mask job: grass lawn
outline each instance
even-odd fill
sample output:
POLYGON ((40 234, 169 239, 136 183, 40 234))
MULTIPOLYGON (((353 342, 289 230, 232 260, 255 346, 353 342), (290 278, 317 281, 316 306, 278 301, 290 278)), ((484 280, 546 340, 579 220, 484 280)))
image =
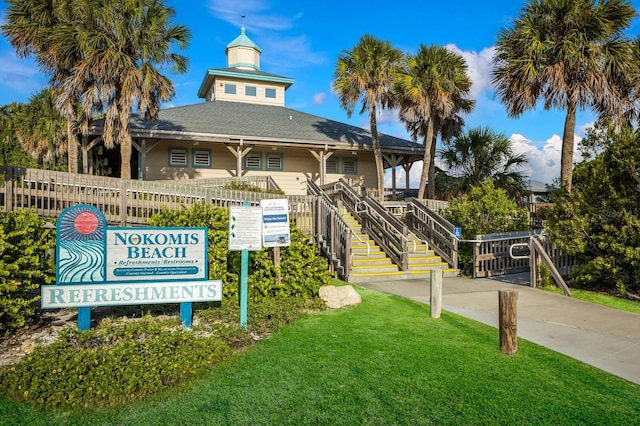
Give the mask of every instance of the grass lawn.
POLYGON ((9 401, 0 395, 0 423, 37 425, 76 424, 178 425, 197 424, 283 425, 326 424, 333 425, 386 424, 483 424, 624 425, 637 424, 640 414, 640 387, 589 366, 526 341, 520 341, 518 355, 511 357, 500 354, 497 329, 445 312, 440 319, 430 319, 428 305, 358 287, 364 302, 356 307, 309 314, 194 380, 127 406, 105 409, 52 410, 9 401))
MULTIPOLYGON (((632 300, 593 291, 570 288, 572 296, 573 298, 581 300, 629 312, 640 314, 640 302, 632 300)), ((543 290, 559 294, 564 294, 562 290, 555 286, 538 287, 543 290)))

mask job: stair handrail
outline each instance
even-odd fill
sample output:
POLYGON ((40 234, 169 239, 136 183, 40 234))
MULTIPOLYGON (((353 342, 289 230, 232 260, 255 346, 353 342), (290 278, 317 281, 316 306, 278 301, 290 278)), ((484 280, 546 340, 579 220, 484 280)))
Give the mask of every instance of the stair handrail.
POLYGON ((410 230, 426 240, 435 253, 450 264, 454 269, 458 269, 458 253, 460 240, 454 235, 454 225, 445 219, 416 198, 410 198, 407 204, 407 209, 406 220, 410 230))
MULTIPOLYGON (((352 199, 356 200, 353 205, 353 209, 349 209, 354 216, 358 219, 360 214, 366 210, 359 210, 358 206, 362 204, 362 202, 357 194, 352 190, 353 189, 346 184, 346 191, 351 191, 350 195, 352 199)), ((366 256, 369 256, 371 252, 371 247, 368 241, 365 240, 349 227, 353 236, 361 243, 365 244, 367 248, 366 256)), ((319 191, 322 195, 329 202, 334 205, 327 193, 313 181, 309 180, 314 191, 319 191)), ((333 188, 340 190, 345 190, 345 182, 339 182, 334 184, 333 188)), ((359 254, 351 253, 353 255, 361 255, 359 254)), ((348 207, 352 207, 349 204, 348 207)))
POLYGON ((337 268, 342 269, 344 279, 348 280, 351 267, 351 258, 355 255, 362 255, 353 253, 350 239, 354 237, 367 246, 366 256, 370 255, 371 251, 371 247, 368 241, 363 240, 346 222, 342 216, 338 213, 335 205, 327 193, 311 179, 307 179, 307 193, 316 197, 319 205, 319 210, 323 208, 327 211, 331 211, 329 220, 333 222, 332 228, 347 229, 349 234, 348 236, 343 236, 343 244, 348 246, 344 251, 343 256, 340 256, 341 250, 340 244, 336 241, 341 239, 333 233, 331 229, 326 230, 329 235, 324 235, 320 223, 324 215, 319 212, 316 213, 316 220, 318 224, 316 232, 316 238, 318 243, 325 254, 331 261, 337 262, 337 268))
POLYGON ((382 205, 369 196, 365 195, 362 199, 367 207, 367 211, 364 217, 363 226, 368 230, 370 235, 384 250, 394 263, 396 263, 402 271, 408 270, 408 248, 409 240, 407 235, 408 231, 407 226, 394 216, 388 213, 382 205), (370 225, 375 223, 375 227, 370 225))

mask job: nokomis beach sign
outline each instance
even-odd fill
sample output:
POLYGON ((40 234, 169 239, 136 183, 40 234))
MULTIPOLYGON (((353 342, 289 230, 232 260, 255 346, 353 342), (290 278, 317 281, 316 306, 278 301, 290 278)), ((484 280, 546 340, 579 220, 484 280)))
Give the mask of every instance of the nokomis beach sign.
POLYGON ((74 307, 79 309, 78 328, 89 329, 91 306, 138 304, 180 303, 181 319, 184 325, 189 327, 191 323, 192 301, 220 301, 222 296, 221 280, 208 280, 207 244, 208 237, 206 228, 136 228, 108 227, 102 212, 89 205, 76 205, 63 211, 58 218, 56 248, 56 286, 42 286, 42 309, 74 307))

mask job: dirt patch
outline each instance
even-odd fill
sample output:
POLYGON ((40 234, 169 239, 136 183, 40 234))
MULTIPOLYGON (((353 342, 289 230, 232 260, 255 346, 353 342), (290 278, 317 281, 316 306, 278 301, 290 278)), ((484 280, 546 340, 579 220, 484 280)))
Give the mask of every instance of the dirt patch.
POLYGON ((77 310, 71 310, 64 309, 60 310, 50 311, 43 312, 38 323, 27 328, 18 330, 11 335, 7 337, 0 338, 0 368, 12 365, 18 362, 25 356, 31 353, 36 347, 50 344, 56 340, 62 329, 72 327, 77 327, 77 310))

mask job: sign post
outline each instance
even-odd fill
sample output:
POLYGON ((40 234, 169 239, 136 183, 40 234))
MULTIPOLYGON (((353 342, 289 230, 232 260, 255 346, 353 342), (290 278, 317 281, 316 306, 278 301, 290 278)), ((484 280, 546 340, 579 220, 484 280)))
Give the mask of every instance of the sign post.
POLYGON ((230 206, 229 231, 229 250, 234 251, 241 251, 241 266, 239 288, 240 322, 240 327, 246 327, 248 314, 248 271, 249 251, 258 251, 262 249, 262 207, 251 207, 247 201, 243 201, 242 206, 230 206))

